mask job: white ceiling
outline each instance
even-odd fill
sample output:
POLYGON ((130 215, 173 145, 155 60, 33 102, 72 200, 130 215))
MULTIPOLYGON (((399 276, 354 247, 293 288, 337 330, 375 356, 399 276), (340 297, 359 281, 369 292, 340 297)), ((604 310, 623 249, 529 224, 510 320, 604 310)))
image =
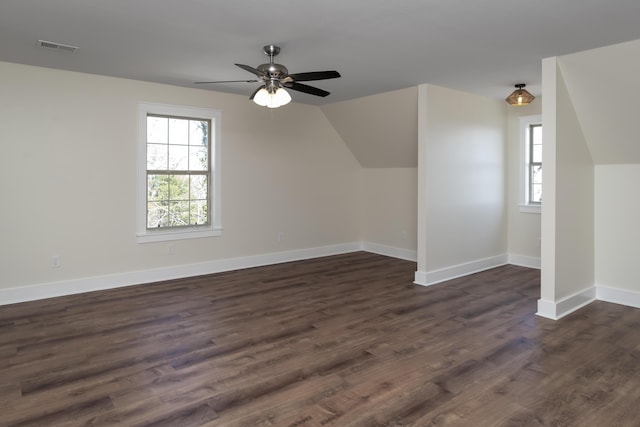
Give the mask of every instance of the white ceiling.
MULTIPOLYGON (((294 91, 294 101, 313 104, 331 103, 428 83, 496 98, 506 98, 514 83, 525 82, 534 95, 540 95, 540 60, 546 57, 562 55, 640 38, 640 0, 325 0, 319 1, 285 0, 0 0, 0 60, 56 68, 192 87, 194 81, 252 79, 253 75, 232 65, 238 63, 254 66, 267 61, 261 46, 273 43, 283 48, 276 61, 287 66, 291 73, 335 69, 343 78, 309 83, 333 93, 324 99, 294 91), (79 46, 77 53, 46 50, 35 46, 38 39, 79 46)), ((209 89, 249 95, 255 89, 256 83, 208 85, 209 89)))

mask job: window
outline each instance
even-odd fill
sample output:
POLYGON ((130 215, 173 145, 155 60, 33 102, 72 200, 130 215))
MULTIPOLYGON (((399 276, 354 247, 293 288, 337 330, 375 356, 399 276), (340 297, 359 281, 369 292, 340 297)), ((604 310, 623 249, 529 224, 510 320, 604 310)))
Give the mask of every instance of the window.
POLYGON ((139 109, 139 148, 138 229, 137 235, 138 243, 214 236, 221 234, 220 215, 220 111, 154 104, 140 104, 139 109))
POLYGON ((530 213, 540 213, 542 201, 542 122, 540 114, 535 116, 525 116, 520 118, 520 165, 520 211, 530 213))

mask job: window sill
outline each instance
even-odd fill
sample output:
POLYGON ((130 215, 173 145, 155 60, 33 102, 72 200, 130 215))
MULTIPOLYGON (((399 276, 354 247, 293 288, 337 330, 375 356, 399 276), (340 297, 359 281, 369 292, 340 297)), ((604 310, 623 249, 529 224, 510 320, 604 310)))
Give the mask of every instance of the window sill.
POLYGON ((154 231, 152 230, 136 234, 137 243, 145 243, 178 240, 200 238, 213 237, 222 235, 222 228, 208 228, 204 229, 191 229, 154 231))
POLYGON ((522 204, 518 206, 521 213, 526 213, 541 214, 541 205, 526 204, 522 204))

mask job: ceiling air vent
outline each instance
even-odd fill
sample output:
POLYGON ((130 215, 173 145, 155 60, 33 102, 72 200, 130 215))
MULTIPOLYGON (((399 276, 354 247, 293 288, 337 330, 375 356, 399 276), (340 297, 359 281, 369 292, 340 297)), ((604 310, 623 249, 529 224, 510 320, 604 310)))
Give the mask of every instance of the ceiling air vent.
POLYGON ((38 40, 37 45, 39 47, 47 49, 51 49, 65 51, 74 53, 75 52, 80 48, 78 47, 64 44, 48 41, 42 40, 38 40))

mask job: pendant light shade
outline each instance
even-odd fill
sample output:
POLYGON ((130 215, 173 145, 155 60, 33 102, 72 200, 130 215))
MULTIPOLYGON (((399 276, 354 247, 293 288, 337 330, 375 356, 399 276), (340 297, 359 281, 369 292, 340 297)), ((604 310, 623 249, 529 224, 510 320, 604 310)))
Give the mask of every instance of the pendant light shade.
POLYGON ((522 106, 530 104, 536 98, 524 88, 527 84, 521 83, 515 85, 516 89, 505 99, 507 103, 513 106, 522 106))
POLYGON ((253 100, 256 104, 261 106, 265 106, 269 108, 277 108, 287 104, 291 101, 291 96, 284 88, 272 87, 268 89, 266 87, 261 89, 257 92, 253 98, 253 100))

